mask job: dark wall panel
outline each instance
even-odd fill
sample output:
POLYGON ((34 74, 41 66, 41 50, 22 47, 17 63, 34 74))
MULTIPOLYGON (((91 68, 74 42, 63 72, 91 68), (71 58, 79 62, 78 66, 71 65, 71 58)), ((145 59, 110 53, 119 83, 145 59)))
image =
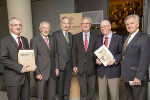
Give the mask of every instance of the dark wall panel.
POLYGON ((75 7, 75 11, 79 13, 80 12, 94 11, 103 10, 104 16, 103 15, 104 19, 108 19, 108 17, 109 11, 108 13, 109 9, 109 0, 75 0, 75 5, 76 3, 75 7))

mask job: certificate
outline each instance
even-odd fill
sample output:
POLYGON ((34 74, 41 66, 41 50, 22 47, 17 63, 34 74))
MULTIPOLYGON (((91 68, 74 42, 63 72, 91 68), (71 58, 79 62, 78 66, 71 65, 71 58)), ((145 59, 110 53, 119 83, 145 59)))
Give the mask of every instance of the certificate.
POLYGON ((100 59, 101 63, 105 66, 107 66, 108 61, 109 62, 114 58, 112 54, 105 45, 102 45, 101 47, 94 52, 96 56, 100 59))
POLYGON ((28 65, 30 66, 26 68, 30 71, 33 71, 35 68, 35 59, 34 50, 19 50, 18 57, 18 63, 22 64, 23 65, 28 65))

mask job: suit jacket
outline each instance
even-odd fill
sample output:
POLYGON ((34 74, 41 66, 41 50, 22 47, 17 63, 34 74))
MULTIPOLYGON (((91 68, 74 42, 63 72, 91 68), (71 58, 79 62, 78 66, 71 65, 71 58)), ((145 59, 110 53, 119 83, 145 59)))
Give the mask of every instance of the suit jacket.
POLYGON ((63 31, 61 30, 58 31, 53 33, 54 38, 55 36, 56 48, 55 50, 56 54, 55 59, 56 67, 57 69, 64 70, 67 64, 68 63, 72 63, 72 56, 71 52, 72 48, 72 34, 68 32, 69 42, 68 44, 63 34, 63 31))
MULTIPOLYGON (((11 34, 9 35, 8 36, 1 39, 0 46, 0 60, 1 62, 4 66, 4 81, 6 86, 16 86, 21 85, 23 84, 25 79, 25 75, 27 75, 28 77, 28 79, 30 79, 29 76, 29 73, 21 73, 21 71, 23 67, 23 65, 19 64, 18 61, 18 57, 19 47, 15 40, 12 36, 11 34)), ((29 48, 28 41, 26 38, 21 36, 22 43, 23 45, 23 49, 27 49, 29 48)))
POLYGON ((53 70, 55 66, 55 48, 54 39, 51 34, 49 37, 48 35, 49 39, 49 43, 50 47, 49 49, 46 43, 41 34, 39 34, 39 35, 31 39, 31 49, 33 49, 35 54, 35 59, 37 68, 35 72, 35 75, 41 74, 43 79, 44 80, 48 80, 48 78, 54 73, 51 73, 55 70, 53 70))
POLYGON ((78 69, 78 73, 80 74, 84 73, 82 72, 85 71, 89 74, 91 75, 96 73, 95 63, 94 54, 94 50, 95 44, 98 34, 94 33, 95 32, 90 32, 90 36, 89 43, 88 47, 87 52, 85 52, 83 38, 83 33, 81 33, 83 32, 79 33, 73 36, 73 47, 72 51, 73 61, 73 67, 77 67, 78 69), (86 62, 86 67, 85 65, 86 62))
MULTIPOLYGON (((116 78, 120 77, 121 72, 120 63, 122 56, 123 41, 124 41, 123 37, 119 35, 115 34, 113 34, 109 45, 109 48, 108 48, 110 52, 111 52, 114 57, 114 58, 116 61, 116 63, 114 65, 105 67, 102 63, 102 65, 97 65, 97 73, 99 77, 103 77, 105 75, 109 78, 116 78)), ((105 36, 101 35, 97 38, 95 48, 95 51, 103 45, 103 37, 105 36)))
POLYGON ((126 48, 126 49, 125 53, 123 50, 122 57, 123 55, 122 60, 122 67, 121 74, 124 81, 125 82, 133 81, 133 80, 135 77, 143 81, 144 82, 148 81, 148 73, 149 63, 150 55, 149 53, 150 49, 149 42, 150 44, 149 38, 150 37, 146 34, 139 31, 129 43, 126 48))

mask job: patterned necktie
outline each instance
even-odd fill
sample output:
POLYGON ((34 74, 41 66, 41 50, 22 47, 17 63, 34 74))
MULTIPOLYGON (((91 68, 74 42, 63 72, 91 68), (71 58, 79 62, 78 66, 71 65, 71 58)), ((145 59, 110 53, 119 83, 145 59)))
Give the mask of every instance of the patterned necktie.
POLYGON ((49 44, 48 37, 45 37, 45 40, 48 47, 49 49, 49 44))
POLYGON ((65 34, 65 38, 67 42, 68 43, 69 43, 69 39, 67 31, 65 34))
POLYGON ((106 36, 105 39, 104 44, 107 48, 108 44, 108 37, 106 36))
POLYGON ((20 38, 21 37, 16 37, 18 38, 18 42, 19 50, 23 50, 22 44, 20 38))
POLYGON ((128 44, 128 42, 131 37, 130 33, 124 44, 124 51, 125 53, 126 48, 128 44))
POLYGON ((85 52, 87 52, 88 45, 87 34, 85 34, 85 39, 84 44, 85 52))

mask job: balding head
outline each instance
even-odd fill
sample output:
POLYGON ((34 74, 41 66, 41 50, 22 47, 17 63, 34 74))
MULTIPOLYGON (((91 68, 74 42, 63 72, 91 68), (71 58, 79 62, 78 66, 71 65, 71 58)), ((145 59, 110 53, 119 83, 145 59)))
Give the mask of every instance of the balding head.
POLYGON ((100 29, 103 35, 107 36, 107 34, 108 36, 111 31, 111 25, 109 21, 108 20, 104 20, 102 21, 101 21, 100 25, 100 29))

